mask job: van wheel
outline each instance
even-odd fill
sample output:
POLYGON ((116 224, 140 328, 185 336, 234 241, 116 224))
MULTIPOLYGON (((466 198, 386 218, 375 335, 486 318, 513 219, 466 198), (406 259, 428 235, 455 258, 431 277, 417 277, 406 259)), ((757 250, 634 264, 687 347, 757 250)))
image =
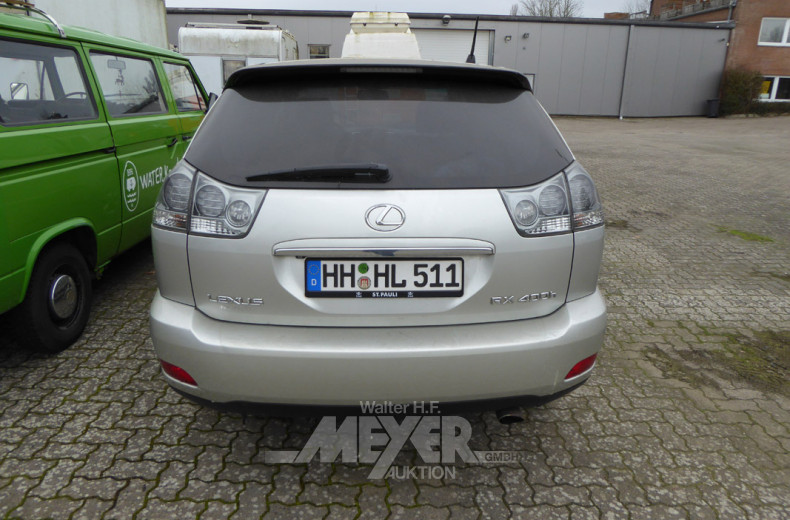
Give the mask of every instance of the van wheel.
POLYGON ((54 353, 64 350, 80 337, 88 320, 92 297, 91 276, 85 260, 80 251, 70 244, 60 243, 47 248, 41 254, 35 265, 24 301, 20 306, 20 341, 33 350, 45 353, 54 353))

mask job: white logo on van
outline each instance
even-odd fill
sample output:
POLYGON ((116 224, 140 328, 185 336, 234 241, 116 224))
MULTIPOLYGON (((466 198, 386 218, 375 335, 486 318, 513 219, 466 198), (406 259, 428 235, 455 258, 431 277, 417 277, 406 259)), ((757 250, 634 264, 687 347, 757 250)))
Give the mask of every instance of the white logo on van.
POLYGON ((127 208, 130 212, 134 212, 137 206, 138 206, 140 195, 137 170, 135 165, 131 161, 127 161, 123 168, 124 181, 122 185, 124 186, 124 201, 127 208))

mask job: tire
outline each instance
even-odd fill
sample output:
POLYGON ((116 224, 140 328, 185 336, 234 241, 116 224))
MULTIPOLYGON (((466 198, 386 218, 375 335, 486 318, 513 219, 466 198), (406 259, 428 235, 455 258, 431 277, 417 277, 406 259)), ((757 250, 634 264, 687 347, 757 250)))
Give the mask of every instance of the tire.
POLYGON ((91 275, 86 262, 79 250, 69 243, 57 243, 43 250, 34 267, 25 299, 19 307, 19 339, 22 344, 35 351, 45 353, 55 353, 66 349, 80 337, 88 321, 92 298, 91 275))

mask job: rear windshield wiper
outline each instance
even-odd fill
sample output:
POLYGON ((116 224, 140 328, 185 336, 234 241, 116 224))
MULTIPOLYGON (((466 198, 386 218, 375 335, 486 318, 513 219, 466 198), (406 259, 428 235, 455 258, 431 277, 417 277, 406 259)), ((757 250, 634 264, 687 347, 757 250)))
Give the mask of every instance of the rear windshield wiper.
POLYGON ((250 182, 261 181, 300 181, 366 183, 387 183, 390 179, 389 169, 385 164, 364 163, 362 164, 339 164, 305 167, 286 170, 279 170, 250 176, 245 179, 250 182))

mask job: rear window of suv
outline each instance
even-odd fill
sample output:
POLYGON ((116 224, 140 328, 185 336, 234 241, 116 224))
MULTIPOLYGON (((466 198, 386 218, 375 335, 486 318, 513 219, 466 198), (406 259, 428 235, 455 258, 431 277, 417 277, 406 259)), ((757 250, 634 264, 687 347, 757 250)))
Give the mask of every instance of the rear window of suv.
POLYGON ((212 177, 232 185, 258 187, 399 189, 494 188, 522 186, 539 183, 567 166, 573 157, 553 124, 529 91, 497 83, 431 78, 402 74, 341 74, 316 78, 305 77, 244 85, 225 90, 215 108, 211 110, 185 159, 212 177), (356 182, 316 182, 314 178, 290 180, 286 172, 368 164, 388 169, 386 181, 356 182), (266 180, 266 174, 277 174, 277 180, 266 180))

